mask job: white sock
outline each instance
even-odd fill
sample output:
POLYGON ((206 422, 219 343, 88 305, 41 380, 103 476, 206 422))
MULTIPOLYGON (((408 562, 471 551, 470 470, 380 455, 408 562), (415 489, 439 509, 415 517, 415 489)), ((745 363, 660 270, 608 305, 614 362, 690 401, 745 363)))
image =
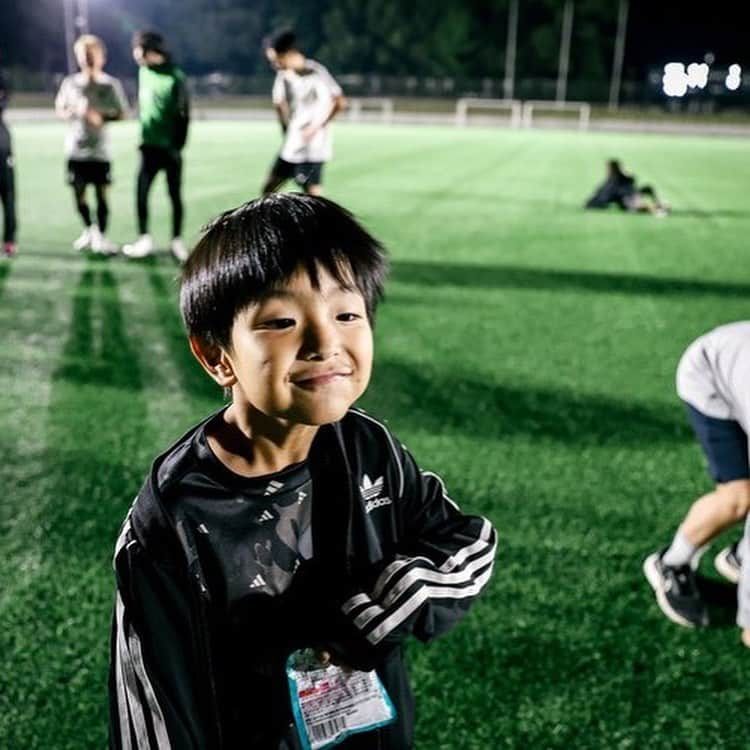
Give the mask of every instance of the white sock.
POLYGON ((680 529, 678 530, 670 546, 662 557, 662 562, 672 567, 680 567, 686 565, 691 564, 698 550, 687 538, 680 529))

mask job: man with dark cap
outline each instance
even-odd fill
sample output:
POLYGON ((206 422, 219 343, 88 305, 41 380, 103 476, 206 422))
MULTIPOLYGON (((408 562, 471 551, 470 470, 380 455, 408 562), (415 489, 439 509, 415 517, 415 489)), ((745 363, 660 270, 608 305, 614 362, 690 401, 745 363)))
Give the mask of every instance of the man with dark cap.
POLYGON ((132 41, 133 57, 140 68, 138 82, 139 115, 141 126, 141 162, 137 180, 137 206, 139 237, 134 243, 124 246, 123 253, 130 258, 144 258, 154 251, 154 243, 148 228, 148 194, 153 181, 160 170, 165 169, 169 194, 172 205, 172 237, 170 245, 171 254, 181 263, 187 259, 188 251, 182 239, 183 207, 181 195, 182 163, 181 151, 186 141, 189 122, 189 100, 184 73, 172 62, 163 37, 156 32, 142 31, 135 34, 132 41))

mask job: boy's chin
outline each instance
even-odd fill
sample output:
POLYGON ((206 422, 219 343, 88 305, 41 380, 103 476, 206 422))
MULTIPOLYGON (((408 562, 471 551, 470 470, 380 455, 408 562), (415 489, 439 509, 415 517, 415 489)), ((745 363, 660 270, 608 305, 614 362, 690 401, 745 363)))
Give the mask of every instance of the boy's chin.
POLYGON ((311 426, 319 426, 332 423, 341 420, 345 415, 351 405, 348 403, 330 403, 296 410, 292 417, 295 422, 311 426))

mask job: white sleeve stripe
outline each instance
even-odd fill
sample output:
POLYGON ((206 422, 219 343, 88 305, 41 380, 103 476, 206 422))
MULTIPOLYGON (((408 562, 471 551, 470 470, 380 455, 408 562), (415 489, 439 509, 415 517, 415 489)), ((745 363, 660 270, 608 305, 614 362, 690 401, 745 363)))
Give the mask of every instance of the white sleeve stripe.
POLYGON ((347 615, 354 609, 362 604, 366 603, 370 601, 370 597, 363 593, 359 593, 348 600, 342 605, 342 609, 343 613, 347 615))
POLYGON ((396 574, 402 569, 412 564, 417 561, 422 561, 434 566, 434 562, 428 558, 423 556, 402 558, 390 564, 386 567, 379 577, 372 592, 372 599, 379 599, 386 588, 396 574))
POLYGON ((132 647, 133 660, 136 673, 141 683, 151 715, 154 732, 159 750, 172 750, 166 727, 164 716, 145 668, 140 640, 136 632, 131 628, 128 640, 132 647))
POLYGON ((472 560, 470 564, 460 571, 452 574, 445 574, 433 569, 425 569, 421 567, 416 567, 409 570, 388 593, 380 604, 374 603, 358 615, 354 620, 354 625, 363 630, 378 616, 387 612, 389 607, 395 604, 401 596, 417 583, 432 583, 438 585, 426 588, 448 594, 471 589, 475 581, 474 575, 489 565, 490 569, 494 563, 495 543, 486 549, 482 555, 472 560), (453 588, 464 584, 463 588, 453 588))
POLYGON ((431 477, 435 479, 439 482, 441 488, 441 492, 444 499, 456 510, 460 511, 458 504, 448 495, 446 487, 443 480, 440 476, 435 473, 431 471, 426 470, 421 472, 423 476, 427 477, 431 477))
MULTIPOLYGON (((140 640, 135 630, 124 622, 124 605, 118 591, 116 609, 117 613, 118 675, 118 698, 120 688, 119 679, 123 677, 127 690, 126 697, 136 736, 138 750, 148 750, 151 746, 148 736, 143 709, 137 688, 139 683, 146 698, 146 704, 156 740, 158 750, 171 750, 171 744, 167 732, 165 719, 145 667, 140 640)), ((122 710, 120 710, 121 733, 128 733, 127 747, 130 748, 129 728, 122 726, 122 710)))
POLYGON ((120 649, 121 618, 120 614, 121 600, 119 592, 117 592, 117 613, 115 655, 115 676, 119 722, 120 737, 122 750, 132 750, 130 730, 130 722, 124 683, 124 679, 120 649))
POLYGON ((129 516, 125 521, 119 534, 115 545, 115 549, 113 557, 113 567, 115 567, 115 561, 120 551, 125 545, 127 537, 131 529, 129 516))
POLYGON ((136 739, 136 746, 138 750, 149 750, 149 744, 145 720, 138 693, 136 676, 131 661, 126 639, 124 620, 124 608, 121 599, 118 594, 117 609, 117 640, 119 657, 121 661, 125 688, 125 693, 131 721, 127 727, 122 728, 123 733, 130 730, 131 725, 135 733, 136 739))
POLYGON ((484 574, 469 587, 455 590, 442 588, 427 587, 421 588, 397 610, 367 635, 368 640, 374 645, 378 643, 412 614, 425 601, 430 598, 451 598, 460 599, 469 597, 479 593, 491 576, 493 565, 491 564, 484 574))
POLYGON ((366 419, 380 427, 385 433, 389 443, 398 468, 399 478, 399 488, 398 499, 403 498, 405 479, 402 464, 392 437, 388 429, 381 423, 364 412, 360 411, 356 411, 356 414, 366 419))
POLYGON ((446 560, 438 569, 442 572, 448 572, 459 566, 468 558, 480 550, 492 537, 493 530, 491 524, 486 519, 482 519, 483 523, 479 538, 472 544, 460 549, 453 555, 446 560))

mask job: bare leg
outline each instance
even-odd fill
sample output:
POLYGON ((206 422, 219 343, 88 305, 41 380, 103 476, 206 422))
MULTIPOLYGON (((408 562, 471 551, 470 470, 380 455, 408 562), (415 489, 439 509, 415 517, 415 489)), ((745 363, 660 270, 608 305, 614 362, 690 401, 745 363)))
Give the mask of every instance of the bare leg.
POLYGON ((701 497, 694 502, 679 528, 692 545, 698 548, 709 542, 727 528, 743 520, 750 510, 750 479, 740 479, 717 485, 714 491, 701 497))
POLYGON ((322 185, 318 184, 309 184, 304 187, 305 193, 312 196, 323 196, 323 190, 322 185))
POLYGON ((263 195, 268 195, 269 193, 276 192, 283 184, 287 179, 279 176, 272 172, 268 176, 263 186, 261 191, 263 195))

